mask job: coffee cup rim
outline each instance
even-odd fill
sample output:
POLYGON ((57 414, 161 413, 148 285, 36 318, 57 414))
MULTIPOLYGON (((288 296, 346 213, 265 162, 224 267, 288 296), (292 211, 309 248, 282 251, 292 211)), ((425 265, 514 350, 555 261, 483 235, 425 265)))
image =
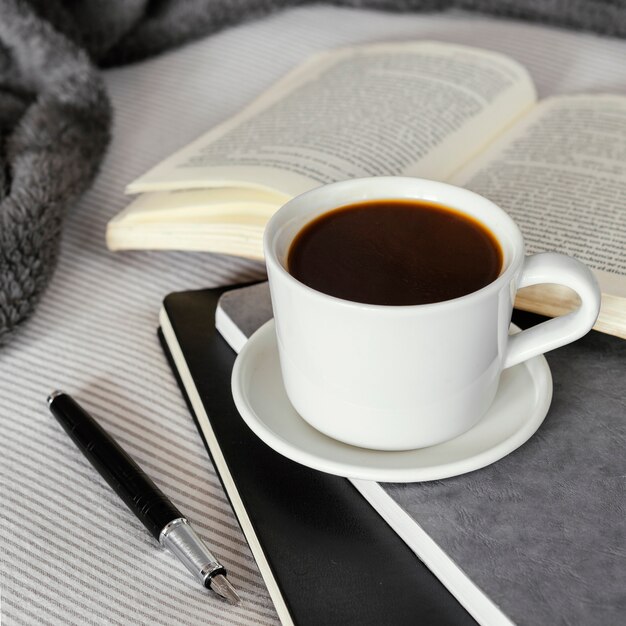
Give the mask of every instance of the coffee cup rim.
POLYGON ((350 179, 322 185, 298 195, 285 203, 270 219, 264 231, 263 245, 266 264, 285 279, 314 296, 335 302, 339 305, 360 310, 410 312, 419 310, 430 311, 460 305, 487 296, 507 283, 520 268, 524 257, 524 241, 518 226, 507 213, 492 201, 472 191, 446 183, 413 177, 382 176, 350 179), (478 220, 492 232, 502 249, 503 255, 503 269, 498 277, 480 289, 458 297, 437 302, 421 304, 399 305, 373 304, 354 301, 334 296, 310 287, 290 274, 279 258, 276 249, 277 241, 285 225, 294 219, 307 217, 289 240, 288 247, 303 226, 319 215, 353 203, 378 199, 393 199, 424 200, 441 204, 478 220), (504 245, 500 232, 496 232, 491 223, 469 212, 454 202, 439 196, 451 196, 481 205, 498 216, 499 230, 507 229, 509 248, 504 245), (321 210, 317 207, 313 211, 295 212, 298 207, 322 194, 348 192, 352 189, 356 192, 352 200, 338 202, 321 210), (358 192, 373 186, 415 188, 419 187, 423 193, 419 195, 394 194, 370 195, 358 192))

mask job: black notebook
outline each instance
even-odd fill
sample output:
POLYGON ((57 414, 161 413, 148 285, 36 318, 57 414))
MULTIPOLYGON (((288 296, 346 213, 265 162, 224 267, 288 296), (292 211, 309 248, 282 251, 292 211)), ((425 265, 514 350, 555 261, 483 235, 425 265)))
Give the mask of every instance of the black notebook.
MULTIPOLYGON (((381 484, 356 479, 349 481, 442 581, 476 619, 485 624, 510 624, 580 623, 601 625, 620 622, 626 608, 626 560, 623 555, 626 526, 624 522, 626 412, 624 408, 624 383, 626 379, 626 342, 594 332, 584 338, 547 355, 556 383, 551 410, 541 428, 525 445, 491 466, 448 480, 409 484, 381 484)), ((225 292, 217 306, 217 330, 237 352, 256 329, 272 316, 267 283, 225 292)), ((523 327, 541 320, 536 316, 516 312, 513 319, 523 327)))
POLYGON ((475 624, 474 620, 347 480, 304 467, 276 453, 257 438, 239 416, 232 399, 230 382, 235 353, 216 331, 214 322, 217 303, 223 289, 174 293, 165 298, 161 315, 160 338, 183 393, 271 595, 282 623, 303 625, 356 624, 360 626, 388 624, 475 624))

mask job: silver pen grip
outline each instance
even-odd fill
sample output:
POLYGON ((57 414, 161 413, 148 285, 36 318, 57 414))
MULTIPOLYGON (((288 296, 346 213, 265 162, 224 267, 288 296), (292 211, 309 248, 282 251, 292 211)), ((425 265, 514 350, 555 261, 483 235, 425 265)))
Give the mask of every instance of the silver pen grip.
POLYGON ((219 570, 221 574, 225 573, 224 569, 203 542, 185 518, 181 517, 170 522, 162 530, 159 537, 160 544, 170 550, 200 582, 204 586, 208 588, 211 577, 219 570))

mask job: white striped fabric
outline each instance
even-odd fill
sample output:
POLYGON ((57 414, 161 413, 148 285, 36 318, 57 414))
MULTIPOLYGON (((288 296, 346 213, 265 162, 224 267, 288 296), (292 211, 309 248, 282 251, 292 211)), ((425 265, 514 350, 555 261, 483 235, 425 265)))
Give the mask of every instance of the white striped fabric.
POLYGON ((90 624, 273 624, 278 620, 259 574, 156 339, 157 314, 167 292, 250 280, 264 275, 259 263, 201 253, 109 253, 104 246, 105 223, 125 205, 123 186, 152 165, 242 107, 293 66, 315 51, 340 45, 385 40, 432 39, 477 45, 511 54, 529 68, 542 95, 586 91, 626 92, 626 42, 506 21, 462 15, 396 15, 318 6, 296 9, 237 27, 159 58, 106 73, 115 111, 114 139, 96 184, 71 212, 66 225, 58 270, 38 309, 11 344, 0 351, 0 463, 2 568, 2 624, 90 624), (56 387, 70 392, 93 413, 188 516, 231 571, 231 578, 243 597, 243 606, 234 609, 205 592, 170 555, 157 549, 147 533, 77 451, 47 410, 45 396, 56 387))

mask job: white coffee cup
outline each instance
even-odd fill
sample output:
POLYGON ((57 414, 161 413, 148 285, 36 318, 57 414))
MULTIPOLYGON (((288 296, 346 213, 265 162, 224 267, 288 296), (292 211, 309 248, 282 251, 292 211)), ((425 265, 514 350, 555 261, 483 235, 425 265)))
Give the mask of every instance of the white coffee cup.
POLYGON ((551 252, 525 257, 522 234, 511 218, 492 202, 468 190, 423 179, 400 177, 379 177, 350 180, 322 186, 292 199, 273 216, 265 229, 264 248, 276 326, 280 364, 286 392, 296 411, 312 426, 327 435, 348 444, 382 450, 401 450, 429 446, 451 439, 470 429, 484 415, 495 396, 502 370, 583 336, 593 326, 600 308, 600 291, 590 269, 571 257, 551 252), (329 210, 361 201, 392 198, 425 200, 451 207, 477 219, 495 235, 503 251, 503 266, 499 277, 480 290, 455 299, 430 304, 398 306, 364 304, 333 297, 306 286, 287 272, 286 261, 291 242, 304 225, 329 210), (576 290, 582 302, 577 310, 509 337, 509 328, 516 291, 521 287, 541 283, 557 283, 576 290))

